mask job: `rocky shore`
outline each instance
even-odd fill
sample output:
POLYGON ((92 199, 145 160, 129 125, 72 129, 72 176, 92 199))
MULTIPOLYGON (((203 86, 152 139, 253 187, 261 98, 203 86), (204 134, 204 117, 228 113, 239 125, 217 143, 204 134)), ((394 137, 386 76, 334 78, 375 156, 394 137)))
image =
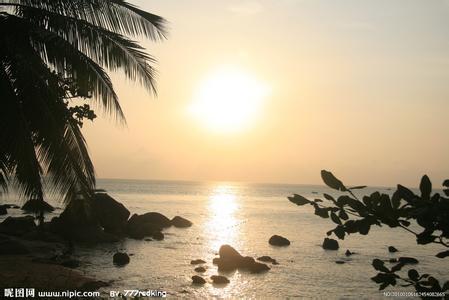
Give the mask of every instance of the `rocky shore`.
MULTIPOLYGON (((26 286, 48 291, 69 290, 80 290, 93 291, 110 284, 87 276, 76 270, 82 263, 72 257, 74 245, 78 244, 87 245, 95 245, 99 243, 116 242, 126 238, 142 240, 147 239, 160 240, 164 239, 163 229, 170 227, 185 228, 192 226, 191 221, 176 215, 172 220, 157 212, 150 212, 140 215, 135 214, 131 215, 127 208, 104 192, 98 192, 93 199, 88 201, 84 199, 70 203, 61 214, 37 227, 35 217, 31 215, 16 217, 8 216, 0 225, 0 288, 17 287, 26 286)), ((116 253, 111 259, 111 263, 118 265, 123 265, 125 260, 130 261, 126 253, 116 253)), ((9 205, 1 212, 7 212, 7 208, 20 209, 9 205)))

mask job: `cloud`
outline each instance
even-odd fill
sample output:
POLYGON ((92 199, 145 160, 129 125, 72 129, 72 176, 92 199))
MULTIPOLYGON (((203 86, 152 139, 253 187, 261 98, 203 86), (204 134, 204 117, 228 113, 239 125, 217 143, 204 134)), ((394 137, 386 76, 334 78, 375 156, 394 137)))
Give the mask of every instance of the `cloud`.
POLYGON ((261 3, 257 1, 241 1, 238 3, 233 4, 228 7, 228 10, 238 15, 244 15, 244 16, 257 14, 261 12, 263 9, 263 7, 261 3))

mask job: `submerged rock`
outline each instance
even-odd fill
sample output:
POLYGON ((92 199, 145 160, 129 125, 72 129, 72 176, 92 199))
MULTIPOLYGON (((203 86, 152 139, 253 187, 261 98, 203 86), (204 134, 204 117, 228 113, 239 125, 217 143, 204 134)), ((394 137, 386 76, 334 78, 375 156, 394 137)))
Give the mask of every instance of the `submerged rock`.
POLYGON ((398 250, 393 246, 389 246, 388 249, 389 252, 392 253, 398 252, 398 250))
POLYGON ((29 232, 34 230, 37 227, 34 221, 34 217, 30 216, 25 216, 21 217, 8 217, 1 223, 0 224, 0 233, 10 234, 13 235, 22 235, 29 232))
POLYGON ((325 238, 322 245, 323 249, 330 250, 338 250, 339 248, 339 246, 338 241, 329 238, 325 238))
POLYGON ((334 262, 337 264, 344 264, 345 262, 346 261, 338 260, 334 262))
POLYGON ((270 268, 266 265, 255 261, 254 258, 247 256, 242 256, 239 252, 229 245, 221 245, 219 252, 220 257, 213 260, 213 263, 217 265, 219 271, 232 271, 238 269, 247 270, 253 273, 258 273, 270 270, 270 268))
POLYGON ((197 259, 193 260, 189 263, 192 265, 202 264, 206 263, 204 260, 200 259, 197 259))
POLYGON ((290 241, 286 238, 278 235, 274 235, 269 239, 269 243, 270 245, 279 246, 286 246, 290 245, 290 241))
POLYGON ((205 279, 200 276, 196 275, 195 275, 191 277, 192 279, 192 283, 195 284, 202 285, 206 283, 205 279))
POLYGON ((265 262, 269 262, 273 264, 278 264, 276 260, 277 259, 272 258, 269 256, 260 256, 262 257, 258 257, 257 260, 265 262))
POLYGON ((207 271, 206 270, 205 268, 200 266, 201 267, 196 267, 194 270, 199 273, 203 273, 207 271))
POLYGON ((130 262, 130 258, 129 258, 128 254, 120 252, 118 252, 114 254, 113 259, 113 263, 119 266, 122 266, 127 264, 130 262))
POLYGON ((355 253, 351 252, 348 248, 348 250, 346 250, 345 254, 346 256, 350 256, 354 254, 355 253))
POLYGON ((214 284, 228 284, 230 282, 229 279, 224 276, 218 275, 214 275, 210 277, 214 284))
POLYGON ((175 227, 180 228, 184 228, 191 227, 193 223, 190 221, 184 218, 179 216, 175 216, 171 221, 171 224, 175 227))

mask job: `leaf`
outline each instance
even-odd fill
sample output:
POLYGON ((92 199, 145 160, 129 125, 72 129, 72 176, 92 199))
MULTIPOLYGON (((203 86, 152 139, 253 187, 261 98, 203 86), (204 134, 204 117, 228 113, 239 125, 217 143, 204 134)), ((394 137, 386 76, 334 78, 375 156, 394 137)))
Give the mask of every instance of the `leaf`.
POLYGON ((323 218, 329 218, 328 211, 328 210, 324 208, 320 208, 319 206, 315 204, 314 206, 315 208, 315 214, 323 218))
POLYGON ((449 250, 445 251, 444 251, 437 254, 436 257, 440 258, 444 258, 449 256, 449 250))
POLYGON ((339 217, 344 220, 348 220, 349 217, 346 212, 342 209, 341 209, 339 213, 339 217))
POLYGON ((333 231, 336 236, 340 239, 343 240, 345 236, 345 231, 343 227, 339 225, 339 226, 336 227, 333 231))
POLYGON ((324 193, 323 195, 325 199, 326 199, 335 203, 336 201, 335 200, 331 195, 324 193))
POLYGON ((300 195, 296 194, 294 194, 293 197, 288 197, 289 200, 297 205, 301 206, 306 204, 310 204, 311 202, 311 201, 304 197, 300 195))
POLYGON ((341 191, 347 191, 347 189, 340 180, 335 177, 332 173, 325 170, 322 170, 321 172, 321 176, 324 182, 328 187, 341 191))
POLYGON ((408 202, 412 202, 415 198, 415 194, 409 189, 401 185, 398 185, 396 190, 395 193, 399 199, 403 199, 408 202))
POLYGON ((341 225, 342 223, 339 217, 338 217, 333 211, 330 215, 333 222, 337 224, 341 225))
POLYGON ((411 280, 416 281, 417 281, 419 277, 419 273, 414 269, 410 269, 408 272, 408 276, 411 280))
POLYGON ((386 272, 386 273, 390 272, 390 270, 384 266, 384 262, 382 260, 378 259, 374 259, 372 262, 373 267, 377 270, 382 272, 386 272))
POLYGON ((402 268, 405 264, 401 262, 399 262, 399 263, 395 265, 391 268, 391 272, 395 272, 401 270, 402 268))
POLYGON ((363 189, 367 187, 368 186, 362 185, 364 186, 356 186, 348 188, 348 190, 350 190, 363 189))
POLYGON ((420 186, 421 196, 423 200, 429 200, 432 189, 432 185, 430 180, 428 176, 426 175, 424 175, 421 180, 420 186))

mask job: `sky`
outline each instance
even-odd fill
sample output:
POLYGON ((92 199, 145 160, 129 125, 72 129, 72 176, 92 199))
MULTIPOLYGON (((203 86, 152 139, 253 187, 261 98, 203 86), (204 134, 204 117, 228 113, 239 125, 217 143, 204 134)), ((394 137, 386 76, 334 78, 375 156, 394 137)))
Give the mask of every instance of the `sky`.
POLYGON ((103 115, 83 128, 98 177, 102 178, 269 182, 277 183, 321 184, 320 169, 330 170, 345 183, 378 186, 391 186, 399 183, 416 187, 422 175, 428 174, 436 187, 449 177, 449 145, 447 116, 449 112, 449 1, 381 0, 372 1, 362 0, 238 0, 221 1, 201 0, 144 0, 130 2, 168 19, 169 37, 163 42, 142 41, 142 45, 158 59, 158 96, 154 97, 136 83, 130 82, 120 74, 111 74, 127 121, 126 127, 118 125, 110 117, 103 115), (223 127, 244 112, 247 117, 230 130, 216 130, 213 121, 224 121, 223 127), (193 115, 191 109, 204 93, 209 105, 199 104, 206 112, 193 115), (227 69, 232 70, 227 76, 216 75, 227 69), (256 87, 247 91, 239 85, 256 87), (227 101, 222 108, 220 101, 227 101), (234 82, 240 76, 245 79, 234 82))

